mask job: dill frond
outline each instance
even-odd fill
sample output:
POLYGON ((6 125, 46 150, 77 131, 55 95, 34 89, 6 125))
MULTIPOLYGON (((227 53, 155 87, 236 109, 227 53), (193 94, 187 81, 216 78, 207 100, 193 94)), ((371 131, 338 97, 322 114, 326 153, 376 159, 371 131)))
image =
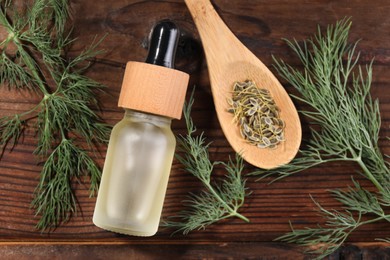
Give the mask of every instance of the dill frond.
POLYGON ((25 128, 25 123, 24 121, 20 119, 19 115, 15 115, 12 119, 7 117, 0 118, 0 146, 2 149, 1 155, 3 153, 5 148, 10 141, 11 143, 11 149, 16 145, 23 132, 25 128))
POLYGON ((306 247, 306 254, 316 255, 311 259, 317 259, 319 260, 337 250, 344 242, 351 232, 353 232, 356 228, 362 224, 360 216, 356 219, 349 211, 342 212, 335 210, 327 210, 320 205, 320 204, 313 200, 317 206, 322 217, 327 220, 324 226, 318 225, 314 228, 294 229, 290 222, 292 231, 284 235, 277 238, 277 240, 289 243, 295 243, 306 247))
POLYGON ((15 57, 14 61, 3 52, 0 57, 0 85, 7 85, 10 89, 13 88, 19 89, 24 88, 31 88, 31 82, 32 78, 28 71, 25 70, 22 65, 18 62, 15 57))
POLYGON ((180 232, 187 234, 194 230, 204 229, 208 226, 223 219, 233 217, 237 217, 249 223, 249 219, 237 212, 244 203, 245 198, 248 194, 245 185, 245 181, 241 175, 244 168, 242 157, 237 154, 235 160, 230 159, 228 163, 220 162, 211 162, 209 156, 208 149, 210 144, 206 144, 203 132, 198 136, 192 136, 196 132, 196 128, 190 116, 192 106, 194 101, 193 96, 193 92, 188 103, 185 104, 183 110, 187 128, 187 135, 178 137, 178 153, 176 153, 176 158, 183 166, 185 170, 201 181, 205 189, 197 194, 191 193, 183 203, 187 209, 174 216, 169 217, 163 222, 163 226, 176 229, 175 233, 180 232), (226 174, 220 183, 211 183, 213 169, 216 164, 223 164, 226 174))
POLYGON ((340 201, 343 206, 343 211, 329 210, 322 207, 319 203, 315 202, 325 220, 325 226, 319 226, 315 228, 295 229, 277 239, 285 242, 294 243, 309 247, 308 252, 316 255, 320 259, 336 251, 352 232, 362 225, 385 220, 390 221, 390 215, 385 214, 384 207, 389 205, 390 200, 390 172, 388 159, 381 153, 378 144, 381 121, 378 100, 374 100, 370 94, 372 78, 372 62, 366 66, 358 66, 359 54, 356 50, 358 42, 349 45, 348 39, 351 23, 349 19, 344 19, 333 25, 329 25, 324 33, 320 28, 317 34, 311 39, 299 43, 295 40, 286 42, 300 60, 303 66, 303 70, 297 69, 280 60, 274 59, 276 68, 281 76, 293 86, 301 95, 293 96, 296 100, 310 106, 311 110, 299 111, 314 127, 310 129, 311 135, 305 148, 301 149, 298 157, 289 164, 268 172, 258 171, 254 174, 265 176, 275 176, 276 180, 315 166, 332 161, 351 161, 360 166, 363 175, 377 188, 377 192, 371 192, 361 187, 359 183, 352 179, 353 186, 343 190, 334 190, 330 191, 336 200, 340 201), (367 215, 367 220, 361 221, 362 215, 367 215))
POLYGON ((35 191, 32 205, 40 219, 36 227, 41 230, 52 229, 65 222, 76 212, 77 205, 71 185, 72 180, 87 176, 90 183, 90 195, 95 194, 99 185, 101 172, 91 156, 81 145, 85 141, 92 152, 96 151, 98 143, 107 143, 110 131, 110 127, 103 122, 94 110, 99 108, 96 91, 104 89, 103 85, 83 75, 90 64, 89 60, 102 52, 96 49, 102 40, 95 41, 76 57, 69 59, 66 55, 66 49, 75 41, 71 37, 71 33, 64 29, 69 16, 68 0, 37 0, 32 2, 27 11, 20 14, 17 9, 13 9, 13 1, 0 2, 0 25, 6 29, 7 33, 6 38, 0 41, 1 56, 0 63, 0 86, 8 85, 10 90, 17 91, 22 90, 33 91, 42 97, 41 101, 30 110, 8 117, 0 118, 0 133, 1 141, 0 145, 4 148, 9 144, 11 149, 19 140, 25 127, 31 126, 27 123, 34 119, 37 133, 37 146, 34 153, 43 164, 40 181, 35 191), (7 51, 11 44, 14 51, 7 51))
MULTIPOLYGON (((49 156, 44 165, 41 174, 39 183, 35 191, 35 197, 31 205, 36 209, 36 215, 41 215, 40 220, 37 225, 37 228, 42 230, 55 228, 62 223, 68 221, 72 214, 76 213, 77 209, 76 199, 72 190, 71 183, 74 178, 79 179, 84 175, 91 174, 91 178, 95 178, 97 184, 100 180, 100 171, 95 163, 85 151, 80 148, 71 140, 67 139, 63 139, 60 143, 49 156)), ((91 193, 96 192, 95 182, 91 187, 91 193)))

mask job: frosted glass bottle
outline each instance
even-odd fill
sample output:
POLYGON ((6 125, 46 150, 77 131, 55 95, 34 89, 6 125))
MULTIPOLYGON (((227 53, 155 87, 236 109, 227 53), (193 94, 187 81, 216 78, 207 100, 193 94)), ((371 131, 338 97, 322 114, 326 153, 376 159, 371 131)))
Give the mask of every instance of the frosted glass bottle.
POLYGON ((178 36, 178 30, 172 22, 162 21, 156 25, 152 33, 147 63, 133 62, 128 62, 125 73, 119 100, 119 106, 125 109, 125 116, 112 130, 93 218, 94 224, 100 228, 124 234, 139 236, 152 236, 157 232, 174 154, 176 141, 171 129, 171 122, 173 118, 180 119, 189 76, 185 73, 172 69, 178 36))
POLYGON ((132 235, 147 236, 153 235, 157 230, 166 190, 176 143, 175 138, 170 128, 171 122, 170 118, 127 110, 123 119, 113 128, 107 153, 99 195, 99 200, 96 206, 96 212, 104 212, 104 214, 95 214, 94 223, 102 228, 113 231, 132 235))

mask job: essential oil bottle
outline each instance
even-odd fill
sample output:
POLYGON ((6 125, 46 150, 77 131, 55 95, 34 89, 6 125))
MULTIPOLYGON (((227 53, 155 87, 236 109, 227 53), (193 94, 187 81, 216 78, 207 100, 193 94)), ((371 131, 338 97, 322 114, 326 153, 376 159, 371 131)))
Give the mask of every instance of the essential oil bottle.
POLYGON ((170 21, 165 20, 160 22, 153 28, 150 39, 149 52, 145 63, 139 62, 127 62, 118 105, 125 110, 124 118, 113 128, 109 143, 101 182, 93 217, 94 224, 100 228, 124 234, 139 236, 152 236, 157 232, 158 228, 175 149, 176 141, 171 129, 171 119, 180 119, 189 77, 186 73, 173 69, 174 60, 179 36, 179 31, 176 25, 170 21))

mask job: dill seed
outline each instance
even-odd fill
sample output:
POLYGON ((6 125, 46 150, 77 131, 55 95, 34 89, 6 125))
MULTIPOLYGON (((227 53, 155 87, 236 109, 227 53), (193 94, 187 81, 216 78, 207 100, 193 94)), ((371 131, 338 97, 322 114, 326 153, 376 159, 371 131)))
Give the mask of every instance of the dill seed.
POLYGON ((242 82, 234 82, 233 89, 232 98, 227 100, 229 107, 228 112, 234 114, 234 121, 238 124, 240 133, 243 139, 256 146, 259 148, 275 148, 280 142, 284 141, 284 134, 285 122, 279 118, 280 109, 276 105, 269 91, 270 90, 258 88, 254 82, 249 80, 242 82))

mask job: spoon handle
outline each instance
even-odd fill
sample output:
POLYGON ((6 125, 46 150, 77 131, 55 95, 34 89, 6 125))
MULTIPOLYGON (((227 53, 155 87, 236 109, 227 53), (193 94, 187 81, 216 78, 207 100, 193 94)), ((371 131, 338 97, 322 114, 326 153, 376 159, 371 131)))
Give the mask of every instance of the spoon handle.
POLYGON ((237 51, 242 44, 234 35, 218 15, 210 1, 211 0, 184 0, 193 18, 201 38, 209 67, 210 68, 214 68, 214 66, 225 62, 229 63, 229 60, 235 61, 240 55, 237 51))

